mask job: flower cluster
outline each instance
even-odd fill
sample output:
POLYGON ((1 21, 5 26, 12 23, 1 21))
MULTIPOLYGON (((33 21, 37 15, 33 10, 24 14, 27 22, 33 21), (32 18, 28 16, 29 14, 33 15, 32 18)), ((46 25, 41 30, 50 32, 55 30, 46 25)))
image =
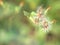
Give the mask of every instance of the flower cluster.
POLYGON ((46 15, 47 11, 51 8, 49 7, 45 10, 41 5, 37 10, 36 14, 33 18, 35 24, 38 25, 40 26, 38 27, 42 27, 42 29, 46 31, 46 30, 50 30, 52 25, 51 21, 46 17, 46 15))

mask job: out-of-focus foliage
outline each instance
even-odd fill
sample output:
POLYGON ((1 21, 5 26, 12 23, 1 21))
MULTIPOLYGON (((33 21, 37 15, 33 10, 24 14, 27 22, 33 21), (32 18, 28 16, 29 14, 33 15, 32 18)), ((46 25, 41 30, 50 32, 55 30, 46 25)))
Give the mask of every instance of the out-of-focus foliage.
MULTIPOLYGON (((0 4, 0 45, 6 45, 4 44, 9 45, 15 44, 14 45, 16 44, 17 45, 19 44, 20 45, 36 45, 34 44, 39 45, 60 45, 60 0, 2 0, 3 1, 3 5, 0 4), (39 5, 43 5, 45 9, 46 8, 49 6, 52 8, 49 10, 47 15, 45 15, 51 19, 51 20, 55 19, 56 21, 57 22, 53 24, 52 29, 50 32, 47 32, 41 31, 41 26, 39 31, 38 27, 35 26, 37 25, 35 25, 31 22, 32 21, 28 19, 30 18, 28 18, 24 15, 24 11, 26 11, 30 13, 26 15, 31 15, 29 14, 33 11, 36 12, 37 7, 41 6, 39 5), (19 6, 22 1, 24 3, 23 7, 19 6), (35 34, 32 33, 33 31, 34 33, 35 34)), ((0 2, 1 4, 1 1, 0 2)))

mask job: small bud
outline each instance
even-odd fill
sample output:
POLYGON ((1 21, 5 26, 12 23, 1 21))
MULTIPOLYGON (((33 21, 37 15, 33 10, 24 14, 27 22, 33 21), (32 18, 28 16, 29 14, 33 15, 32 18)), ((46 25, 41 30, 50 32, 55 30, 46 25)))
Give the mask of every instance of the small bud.
POLYGON ((22 8, 24 4, 24 2, 21 2, 20 5, 22 8))
POLYGON ((3 1, 1 0, 0 1, 0 5, 2 6, 3 5, 3 1))
POLYGON ((51 24, 52 22, 52 24, 57 22, 56 21, 55 19, 53 20, 52 20, 51 24))

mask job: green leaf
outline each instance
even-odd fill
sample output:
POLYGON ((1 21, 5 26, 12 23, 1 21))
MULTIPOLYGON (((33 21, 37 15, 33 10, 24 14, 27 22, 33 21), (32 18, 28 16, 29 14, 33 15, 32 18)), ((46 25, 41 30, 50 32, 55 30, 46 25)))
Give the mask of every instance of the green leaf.
POLYGON ((26 11, 23 11, 24 15, 28 17, 30 16, 30 13, 26 11))

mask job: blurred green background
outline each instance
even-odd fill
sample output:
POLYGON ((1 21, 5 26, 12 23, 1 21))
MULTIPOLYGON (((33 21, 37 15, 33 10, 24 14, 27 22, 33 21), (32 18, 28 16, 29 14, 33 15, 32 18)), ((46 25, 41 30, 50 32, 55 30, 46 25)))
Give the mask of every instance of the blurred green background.
POLYGON ((13 44, 18 45, 34 45, 36 44, 31 44, 28 42, 32 42, 33 43, 35 41, 31 41, 31 39, 36 41, 36 43, 39 43, 35 45, 60 45, 60 0, 0 0, 0 45, 15 45, 13 44), (32 31, 30 30, 36 30, 36 28, 34 24, 28 19, 30 18, 28 18, 24 15, 23 11, 26 11, 30 13, 33 11, 37 12, 36 11, 37 7, 41 5, 43 5, 45 9, 46 8, 50 6, 51 8, 48 12, 47 16, 52 20, 55 19, 56 21, 57 22, 53 24, 52 29, 50 32, 47 32, 41 31, 41 29, 35 32, 35 36, 32 36, 32 37, 28 34, 32 31), (21 7, 21 3, 22 1, 22 5, 21 7))

